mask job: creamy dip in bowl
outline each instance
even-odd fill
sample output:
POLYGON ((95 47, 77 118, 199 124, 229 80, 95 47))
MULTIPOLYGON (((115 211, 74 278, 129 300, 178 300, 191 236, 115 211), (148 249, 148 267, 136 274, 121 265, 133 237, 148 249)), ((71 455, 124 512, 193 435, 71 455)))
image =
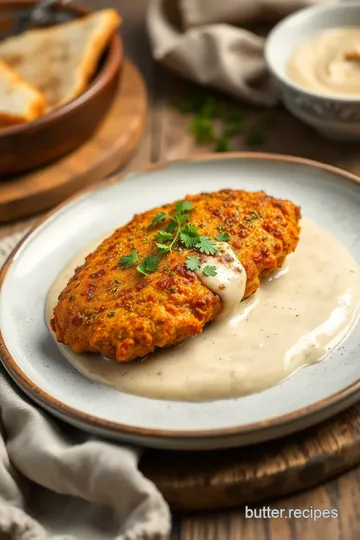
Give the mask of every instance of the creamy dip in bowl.
POLYGON ((289 111, 298 118, 313 127, 326 137, 345 140, 360 139, 360 4, 351 2, 337 5, 318 6, 304 9, 282 20, 269 34, 265 48, 266 61, 281 100, 289 111))

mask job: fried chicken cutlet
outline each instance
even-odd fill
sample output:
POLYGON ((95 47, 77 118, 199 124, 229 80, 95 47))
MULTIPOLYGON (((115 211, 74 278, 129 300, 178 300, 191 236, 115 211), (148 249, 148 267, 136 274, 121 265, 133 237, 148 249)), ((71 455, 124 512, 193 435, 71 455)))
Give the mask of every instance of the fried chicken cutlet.
MULTIPOLYGON (((222 190, 217 192, 189 195, 182 201, 165 205, 135 216, 128 224, 119 228, 92 253, 88 255, 83 265, 78 268, 59 297, 50 323, 58 341, 67 345, 76 352, 95 352, 119 362, 125 362, 146 356, 158 347, 168 347, 200 333, 207 323, 215 319, 222 309, 221 298, 204 285, 195 272, 189 269, 189 258, 202 260, 213 251, 218 239, 227 241, 246 271, 247 277, 244 299, 253 294, 260 285, 260 279, 282 266, 287 255, 296 249, 299 239, 300 208, 289 201, 276 199, 262 192, 222 190)), ((213 256, 221 257, 220 252, 213 256)))

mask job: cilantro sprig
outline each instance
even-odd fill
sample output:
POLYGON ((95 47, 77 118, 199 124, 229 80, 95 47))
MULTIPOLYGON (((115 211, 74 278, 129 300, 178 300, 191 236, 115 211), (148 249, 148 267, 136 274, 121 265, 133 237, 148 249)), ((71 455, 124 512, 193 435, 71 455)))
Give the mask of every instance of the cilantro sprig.
MULTIPOLYGON (((198 271, 201 269, 201 263, 198 257, 188 257, 185 262, 185 265, 188 270, 193 272, 198 271)), ((213 277, 217 275, 216 267, 214 266, 206 265, 203 269, 203 271, 202 271, 204 275, 209 277, 213 277)))
POLYGON ((147 276, 149 272, 153 272, 154 271, 158 268, 159 262, 159 256, 157 255, 150 255, 145 258, 137 267, 137 271, 142 274, 146 276, 147 276))
POLYGON ((260 114, 255 121, 247 117, 245 110, 232 100, 226 100, 218 93, 201 86, 191 85, 185 95, 181 98, 173 101, 172 105, 183 114, 191 114, 188 124, 188 129, 197 143, 201 145, 212 145, 214 152, 229 152, 235 144, 238 148, 238 140, 234 141, 234 137, 241 137, 245 146, 250 148, 263 146, 266 142, 266 134, 274 125, 275 114, 271 111, 260 114))
POLYGON ((138 256, 136 251, 132 251, 129 255, 124 255, 126 256, 121 257, 118 263, 120 266, 124 266, 127 268, 131 267, 134 264, 138 261, 138 256))
MULTIPOLYGON (((150 229, 164 222, 164 228, 156 232, 153 237, 157 251, 149 255, 140 261, 136 251, 132 251, 131 253, 120 258, 118 264, 123 267, 128 268, 137 263, 136 270, 144 276, 148 276, 152 272, 156 271, 159 266, 162 256, 172 251, 176 246, 179 250, 183 247, 197 251, 202 254, 212 256, 218 252, 218 247, 215 241, 208 237, 200 234, 195 224, 191 223, 190 219, 193 206, 191 201, 177 201, 172 212, 158 212, 151 221, 148 227, 150 229)), ((201 263, 198 257, 193 256, 186 258, 185 265, 189 271, 196 271, 201 269, 201 263)), ((215 240, 227 242, 231 236, 223 228, 218 227, 221 233, 215 236, 215 240)), ((216 276, 216 267, 207 265, 202 269, 205 276, 216 276)))
POLYGON ((215 236, 215 239, 221 242, 221 241, 226 242, 230 239, 230 234, 225 231, 215 236))

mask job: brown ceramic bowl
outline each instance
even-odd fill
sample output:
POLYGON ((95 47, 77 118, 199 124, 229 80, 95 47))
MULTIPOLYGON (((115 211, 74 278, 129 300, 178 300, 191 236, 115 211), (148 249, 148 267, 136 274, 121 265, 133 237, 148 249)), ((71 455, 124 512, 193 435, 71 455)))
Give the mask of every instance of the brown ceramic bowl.
MULTIPOLYGON (((9 176, 26 172, 32 169, 38 168, 63 156, 72 151, 84 143, 97 129, 110 107, 117 91, 123 60, 123 49, 120 37, 115 33, 103 55, 96 73, 86 91, 76 99, 32 122, 7 128, 0 130, 0 177, 9 176)), ((35 0, 5 0, 0 2, 0 35, 8 32, 17 18, 21 16, 33 6, 35 0)), ((73 4, 56 7, 56 21, 63 22, 86 14, 91 11, 73 4)))

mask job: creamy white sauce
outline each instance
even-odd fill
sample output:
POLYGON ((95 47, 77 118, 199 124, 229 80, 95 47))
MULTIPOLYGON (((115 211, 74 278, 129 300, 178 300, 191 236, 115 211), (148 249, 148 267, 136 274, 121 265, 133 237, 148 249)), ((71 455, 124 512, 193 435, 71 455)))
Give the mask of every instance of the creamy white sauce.
POLYGON ((330 95, 347 96, 360 96, 360 28, 341 28, 325 30, 306 42, 297 47, 289 59, 286 68, 288 76, 296 83, 309 90, 330 95))
POLYGON ((217 256, 207 256, 205 261, 202 262, 200 270, 195 272, 204 285, 213 292, 219 296, 222 302, 222 312, 217 316, 216 323, 226 317, 236 309, 243 298, 245 292, 247 279, 245 270, 228 243, 222 242, 214 242, 217 246, 218 250, 217 256), (216 276, 208 276, 204 274, 204 270, 207 266, 214 266, 216 271, 216 276), (233 259, 225 264, 218 260, 226 255, 233 259))
MULTIPOLYGON (((240 263, 224 267, 215 259, 209 257, 205 264, 217 266, 218 278, 206 278, 206 285, 214 291, 221 293, 224 304, 222 316, 207 326, 200 335, 186 340, 178 346, 157 351, 143 360, 119 364, 93 354, 77 354, 64 345, 58 344, 65 357, 84 375, 114 387, 121 391, 154 398, 189 401, 205 401, 239 396, 263 390, 283 380, 301 368, 325 358, 328 352, 339 344, 349 331, 357 318, 360 293, 360 276, 358 267, 347 249, 329 234, 307 220, 302 220, 302 229, 299 244, 295 252, 287 257, 284 267, 262 281, 260 289, 250 298, 242 302, 246 274, 240 263), (222 283, 226 289, 218 289, 222 283)), ((98 239, 93 245, 89 246, 65 269, 49 292, 46 308, 46 319, 48 324, 59 294, 63 289, 74 270, 99 243, 98 239)), ((201 269, 198 276, 204 279, 201 269)))

